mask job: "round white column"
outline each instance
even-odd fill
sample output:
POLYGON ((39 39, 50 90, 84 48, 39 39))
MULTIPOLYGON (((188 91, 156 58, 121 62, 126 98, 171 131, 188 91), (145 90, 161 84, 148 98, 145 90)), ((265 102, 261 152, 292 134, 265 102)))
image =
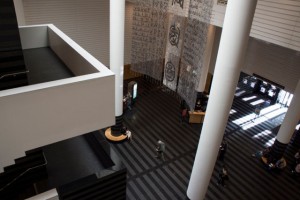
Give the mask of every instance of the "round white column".
POLYGON ((276 138, 280 143, 287 144, 289 143, 295 130, 295 128, 298 123, 298 122, 300 119, 300 80, 299 80, 295 90, 294 93, 294 95, 291 103, 289 107, 283 122, 277 135, 276 138))
POLYGON ((200 200, 204 199, 207 189, 214 167, 216 161, 219 148, 226 126, 234 95, 235 90, 239 76, 241 67, 242 67, 249 37, 252 22, 256 6, 257 0, 230 0, 228 3, 224 21, 223 28, 216 65, 208 104, 203 126, 189 183, 187 191, 187 196, 192 200, 200 200))
POLYGON ((121 116, 123 112, 123 87, 124 65, 124 32, 125 10, 125 0, 110 0, 110 70, 115 73, 115 116, 121 116))

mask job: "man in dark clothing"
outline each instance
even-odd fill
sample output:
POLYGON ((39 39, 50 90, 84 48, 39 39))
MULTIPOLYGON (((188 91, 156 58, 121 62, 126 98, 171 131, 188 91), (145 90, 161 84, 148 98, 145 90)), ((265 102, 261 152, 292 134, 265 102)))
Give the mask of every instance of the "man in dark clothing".
POLYGON ((219 185, 224 186, 222 187, 226 186, 225 181, 225 180, 229 180, 228 175, 227 169, 225 165, 224 165, 219 173, 218 184, 219 185))
POLYGON ((160 140, 158 140, 157 143, 156 149, 157 155, 155 156, 159 159, 165 160, 164 157, 165 147, 165 143, 160 140))
POLYGON ((219 150, 219 154, 218 159, 222 161, 224 160, 225 154, 227 150, 227 141, 224 139, 221 144, 219 150))

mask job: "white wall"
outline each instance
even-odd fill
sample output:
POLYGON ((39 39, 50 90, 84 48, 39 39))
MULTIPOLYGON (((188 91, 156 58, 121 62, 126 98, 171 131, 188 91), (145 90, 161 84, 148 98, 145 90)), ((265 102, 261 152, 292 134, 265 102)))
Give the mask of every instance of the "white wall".
MULTIPOLYGON (((25 39, 29 37, 35 37, 33 30, 37 30, 37 34, 43 32, 50 36, 49 43, 58 54, 66 63, 70 69, 76 71, 77 75, 84 74, 76 77, 21 87, 13 89, 0 91, 0 105, 1 109, 0 116, 0 172, 4 166, 13 164, 13 159, 23 156, 25 151, 86 133, 92 131, 113 125, 115 124, 115 111, 114 106, 115 96, 114 87, 115 81, 114 74, 110 71, 101 63, 73 41, 58 30, 52 25, 48 25, 49 35, 43 26, 38 26, 30 27, 28 32, 24 26, 20 33, 25 33, 25 35, 21 35, 21 39, 25 39), (67 40, 65 44, 62 38, 67 40), (80 67, 84 69, 77 71, 80 67), (33 34, 27 34, 29 32, 33 34)), ((32 45, 37 46, 34 42, 32 45)), ((30 47, 28 43, 27 47, 30 47)))
POLYGON ((81 46, 89 52, 100 61, 107 66, 109 66, 109 0, 47 0, 23 0, 25 20, 26 25, 47 24, 53 24, 74 40, 81 46))
POLYGON ((24 200, 59 200, 58 194, 56 189, 52 189, 52 190, 47 191, 43 193, 37 195, 30 198, 24 200))
MULTIPOLYGON (((254 73, 259 75, 283 86, 284 86, 286 90, 292 93, 294 90, 300 77, 300 52, 280 46, 250 37, 245 57, 245 61, 242 67, 242 71, 250 75, 254 73)), ((211 59, 209 72, 213 75, 215 63, 218 51, 221 34, 222 29, 218 27, 215 34, 214 43, 211 59)))
POLYGON ((19 29, 20 37, 22 48, 23 49, 30 49, 35 48, 48 47, 48 26, 46 25, 37 25, 29 27, 20 26, 19 29))
MULTIPOLYGON (((109 0, 53 0, 49 1, 29 0, 23 0, 26 25, 52 23, 63 31, 82 46, 90 52, 98 59, 102 61, 105 65, 109 66, 109 0)), ((288 0, 259 0, 257 6, 251 31, 251 36, 260 39, 299 51, 300 47, 300 1, 288 0)), ((131 16, 133 11, 132 3, 126 2, 125 29, 125 47, 124 64, 130 64, 131 56, 131 26, 132 22, 131 16)), ((217 5, 217 0, 214 0, 211 24, 222 27, 226 10, 226 6, 222 5, 217 5)))
POLYGON ((23 4, 23 0, 13 0, 16 13, 18 24, 20 26, 26 25, 25 24, 25 20, 23 6, 24 8, 23 4))
POLYGON ((0 105, 1 109, 0 118, 0 125, 1 129, 0 140, 0 170, 5 166, 13 164, 13 159, 23 156, 25 151, 34 148, 76 136, 92 131, 113 125, 115 123, 114 108, 114 76, 101 77, 97 74, 85 76, 94 76, 84 81, 76 77, 68 81, 64 80, 46 83, 23 87, 11 90, 0 91, 0 105))
MULTIPOLYGON (((300 1, 290 0, 259 0, 257 5, 253 22, 250 35, 255 38, 267 41, 285 47, 300 51, 300 1)), ((212 17, 212 24, 221 27, 223 26, 224 17, 226 9, 226 6, 216 4, 217 0, 214 0, 215 3, 213 8, 212 17)))
POLYGON ((254 73, 259 75, 272 81, 284 86, 286 91, 293 93, 295 89, 300 78, 300 52, 283 47, 263 41, 252 38, 250 38, 246 55, 245 61, 244 65, 241 70, 250 75, 254 73))

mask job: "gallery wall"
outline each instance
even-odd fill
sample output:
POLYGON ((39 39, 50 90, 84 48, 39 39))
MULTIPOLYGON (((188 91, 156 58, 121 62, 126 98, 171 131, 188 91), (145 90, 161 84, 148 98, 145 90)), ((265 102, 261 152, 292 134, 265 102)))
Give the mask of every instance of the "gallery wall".
MULTIPOLYGON (((300 49, 300 1, 290 0, 258 0, 250 35, 255 38, 256 38, 276 44, 299 51, 300 49)), ((212 16, 212 24, 217 26, 222 27, 226 10, 226 6, 222 5, 217 5, 217 0, 214 0, 215 4, 214 5, 212 16)))
MULTIPOLYGON (((248 73, 256 73, 273 81, 283 85, 288 91, 292 92, 296 85, 299 74, 299 70, 294 63, 299 60, 300 36, 300 2, 291 0, 270 0, 266 1, 258 0, 258 3, 251 32, 251 36, 260 40, 252 40, 249 42, 247 62, 242 70, 248 73), (258 54, 253 48, 259 47, 262 53, 258 54), (291 55, 289 50, 282 47, 287 47, 295 50, 291 55), (261 39, 268 42, 260 42, 261 39), (286 55, 282 60, 282 55, 286 55)), ((25 20, 26 24, 53 23, 70 36, 104 64, 108 66, 109 62, 109 0, 61 0, 44 1, 32 0, 23 0, 25 20)), ((131 20, 133 9, 132 3, 126 1, 125 32, 125 45, 124 64, 130 64, 131 56, 131 32, 132 20, 131 20)), ((212 16, 212 24, 222 27, 226 6, 216 4, 217 0, 214 0, 214 4, 212 16)), ((213 71, 217 49, 214 48, 210 66, 210 72, 214 72, 213 71)), ((219 40, 218 36, 213 46, 218 47, 219 40)), ((216 35, 221 35, 221 29, 216 31, 216 35)))

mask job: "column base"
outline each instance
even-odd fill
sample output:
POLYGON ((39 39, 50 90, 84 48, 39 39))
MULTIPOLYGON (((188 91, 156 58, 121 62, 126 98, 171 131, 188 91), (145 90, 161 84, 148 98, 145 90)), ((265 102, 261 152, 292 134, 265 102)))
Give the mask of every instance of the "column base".
POLYGON ((266 162, 269 163, 273 163, 281 159, 283 156, 285 152, 286 148, 288 144, 284 144, 280 142, 276 139, 272 146, 271 146, 270 150, 265 157, 267 159, 266 162))
POLYGON ((292 145, 296 147, 300 147, 300 129, 296 131, 294 136, 292 140, 292 145))
POLYGON ((116 116, 116 121, 115 125, 111 127, 111 134, 115 136, 118 136, 122 134, 121 131, 122 126, 123 128, 123 115, 119 116, 116 116))

